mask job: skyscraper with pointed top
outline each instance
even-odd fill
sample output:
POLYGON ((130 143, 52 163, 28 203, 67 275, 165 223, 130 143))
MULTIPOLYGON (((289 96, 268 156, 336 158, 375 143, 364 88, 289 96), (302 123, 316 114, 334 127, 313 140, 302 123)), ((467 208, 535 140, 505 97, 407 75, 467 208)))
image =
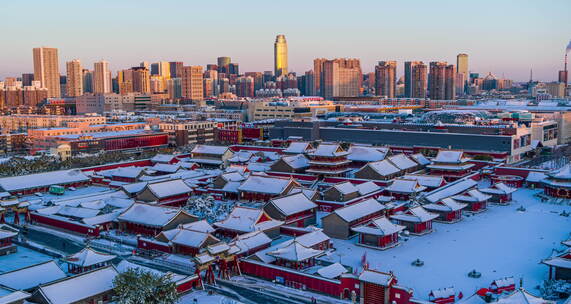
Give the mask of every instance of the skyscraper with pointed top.
POLYGON ((288 71, 288 54, 287 43, 285 35, 277 35, 274 45, 274 66, 275 78, 283 75, 287 75, 288 71))

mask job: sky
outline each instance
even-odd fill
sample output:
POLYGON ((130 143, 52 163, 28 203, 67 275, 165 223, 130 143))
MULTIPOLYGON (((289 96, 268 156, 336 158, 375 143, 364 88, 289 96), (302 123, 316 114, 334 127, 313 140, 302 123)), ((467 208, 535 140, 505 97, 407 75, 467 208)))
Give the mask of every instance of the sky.
POLYGON ((457 0, 327 0, 293 0, 279 1, 257 0, 152 0, 108 0, 88 1, 66 0, 38 0, 16 1, 0 0, 0 25, 3 41, 0 47, 0 79, 33 71, 32 48, 42 46, 59 48, 60 73, 65 75, 65 62, 75 58, 80 59, 84 67, 92 69, 94 61, 107 60, 113 71, 138 65, 142 61, 182 61, 187 65, 203 65, 216 62, 218 56, 230 56, 233 62, 239 63, 241 72, 273 70, 273 42, 277 34, 285 34, 288 42, 290 71, 301 73, 311 69, 313 59, 321 57, 329 58, 348 57, 360 58, 363 72, 372 72, 377 61, 386 60, 397 60, 400 75, 406 60, 445 61, 455 64, 457 53, 467 53, 470 57, 470 71, 482 74, 492 73, 519 81, 527 81, 532 68, 534 80, 556 81, 558 69, 562 69, 565 48, 571 37, 571 0, 481 0, 477 1, 457 0))

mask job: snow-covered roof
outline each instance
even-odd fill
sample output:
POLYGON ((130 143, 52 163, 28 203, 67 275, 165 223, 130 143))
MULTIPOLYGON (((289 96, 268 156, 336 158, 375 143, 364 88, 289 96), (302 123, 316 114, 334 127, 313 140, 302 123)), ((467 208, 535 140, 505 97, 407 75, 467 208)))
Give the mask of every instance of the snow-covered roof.
POLYGON ((439 163, 459 164, 466 161, 463 157, 463 151, 445 150, 441 150, 433 160, 434 162, 439 163))
POLYGON ((313 209, 318 206, 310 200, 302 193, 295 193, 292 194, 273 199, 268 203, 273 205, 285 215, 287 216, 291 215, 308 210, 313 209))
POLYGON ((418 222, 416 223, 426 222, 434 219, 438 217, 438 215, 427 211, 421 206, 417 206, 412 208, 411 208, 405 213, 399 213, 391 216, 392 220, 393 219, 410 222, 418 222))
POLYGON ((159 227, 163 227, 173 220, 177 216, 181 213, 194 217, 181 209, 172 208, 141 203, 135 203, 121 214, 117 219, 121 221, 125 221, 150 226, 159 227))
POLYGON ((340 193, 345 195, 353 193, 358 192, 358 189, 350 182, 347 181, 345 182, 338 183, 332 186, 334 188, 340 193))
POLYGON ((290 184, 293 180, 289 179, 257 175, 250 175, 238 188, 239 191, 249 192, 264 193, 277 195, 278 194, 282 194, 290 184))
POLYGON ((400 232, 406 228, 405 226, 395 224, 391 222, 385 217, 381 217, 373 220, 366 224, 351 229, 354 231, 360 233, 375 235, 380 236, 384 236, 389 235, 400 232))
POLYGON ((515 291, 514 293, 510 294, 505 297, 501 298, 497 301, 497 304, 554 304, 557 302, 543 299, 544 298, 537 297, 531 294, 524 289, 520 288, 515 291))
POLYGON ((248 162, 254 155, 254 153, 250 151, 244 150, 240 151, 239 151, 233 154, 234 155, 227 160, 230 162, 235 163, 239 163, 248 162))
POLYGON ((61 206, 57 207, 61 207, 58 212, 55 213, 62 216, 78 218, 88 218, 93 217, 99 215, 100 211, 101 210, 85 208, 77 207, 61 206))
POLYGON ((192 192, 192 188, 189 187, 183 180, 179 179, 174 179, 176 180, 172 180, 148 184, 146 187, 148 189, 158 198, 163 198, 192 192))
POLYGON ((211 233, 215 231, 215 229, 205 220, 201 220, 199 221, 193 222, 180 225, 181 228, 191 230, 207 233, 211 233))
POLYGON ((338 144, 330 144, 322 143, 312 152, 309 153, 309 155, 315 156, 330 157, 343 156, 348 154, 348 152, 343 150, 338 144))
POLYGON ((14 291, 2 296, 1 294, 0 299, 0 304, 23 303, 29 303, 24 301, 25 300, 31 296, 32 295, 28 293, 23 291, 14 291))
POLYGON ((131 194, 135 194, 143 190, 148 183, 148 182, 145 181, 143 182, 134 183, 122 185, 121 188, 127 193, 131 194))
POLYGON ((3 239, 12 238, 17 236, 18 234, 18 232, 11 229, 10 230, 6 229, 3 228, 1 224, 0 226, 0 240, 3 239))
POLYGON ((526 179, 527 182, 540 182, 546 178, 547 178, 547 175, 545 173, 541 172, 534 171, 530 171, 526 179))
POLYGON ((443 177, 439 175, 432 175, 412 174, 407 174, 403 176, 403 179, 412 180, 417 180, 419 184, 426 187, 435 188, 439 187, 443 184, 445 184, 445 181, 443 177))
POLYGON ((304 246, 295 240, 288 245, 266 253, 276 258, 284 259, 284 260, 300 262, 323 254, 323 250, 318 250, 304 246))
POLYGON ((113 255, 100 252, 94 250, 89 247, 85 247, 85 248, 78 252, 67 257, 66 257, 65 261, 69 264, 76 265, 82 267, 87 267, 106 262, 111 261, 117 257, 113 255))
POLYGON ((559 179, 565 179, 563 180, 571 179, 571 164, 566 164, 565 166, 561 167, 561 168, 548 173, 547 175, 552 178, 559 179))
POLYGON ((371 181, 369 181, 364 183, 363 183, 355 185, 355 186, 358 190, 358 191, 361 196, 372 193, 381 189, 378 185, 371 181))
POLYGON ((219 241, 218 239, 208 233, 201 232, 192 230, 182 229, 178 229, 178 231, 170 241, 175 244, 196 248, 200 248, 204 243, 204 242, 210 238, 214 239, 215 241, 219 241))
POLYGON ((246 179, 246 175, 242 172, 237 171, 233 171, 231 172, 227 172, 220 175, 220 177, 224 180, 228 182, 238 182, 243 181, 246 179))
POLYGON ((365 282, 371 283, 383 286, 389 286, 393 278, 393 275, 372 270, 366 269, 359 276, 359 280, 365 282))
POLYGON ((55 261, 51 260, 43 263, 37 264, 0 274, 0 285, 17 290, 27 290, 38 286, 39 285, 55 281, 66 277, 65 273, 58 265, 55 261))
POLYGON ((451 296, 455 296, 455 291, 454 287, 446 287, 448 288, 444 288, 432 290, 430 291, 430 295, 431 295, 436 299, 440 299, 447 298, 451 296))
POLYGON ((81 171, 76 169, 71 170, 67 170, 46 172, 34 174, 19 176, 0 178, 0 188, 4 191, 10 192, 33 188, 45 187, 53 185, 68 184, 88 181, 91 179, 81 171))
POLYGON ((388 176, 400 172, 401 170, 392 163, 386 159, 381 161, 368 163, 366 166, 368 166, 380 175, 383 176, 388 176))
POLYGON ((337 215, 345 221, 350 222, 369 215, 386 209, 385 206, 374 199, 367 199, 367 200, 354 204, 337 209, 332 212, 337 215))
POLYGON ((218 242, 218 243, 207 246, 207 250, 210 254, 215 255, 216 255, 229 250, 231 249, 229 245, 225 242, 218 242))
POLYGON ((455 200, 451 198, 445 198, 436 203, 427 204, 423 205, 424 208, 430 211, 435 211, 448 212, 460 210, 466 207, 468 205, 464 203, 460 203, 455 200))
POLYGON ((506 278, 497 279, 492 282, 492 285, 494 285, 497 287, 506 287, 514 285, 515 287, 515 281, 513 277, 504 277, 506 278))
POLYGON ((310 148, 311 150, 311 145, 307 142, 291 142, 289 146, 282 152, 286 153, 299 154, 307 152, 310 148))
POLYGON ((100 215, 93 217, 88 218, 84 218, 83 217, 82 222, 88 225, 94 226, 115 221, 120 214, 120 212, 111 212, 109 213, 100 215))
POLYGON ((271 219, 260 222, 258 221, 264 216, 270 218, 263 210, 254 208, 236 206, 224 220, 214 223, 215 226, 221 228, 229 229, 241 232, 250 232, 260 230, 266 230, 283 224, 283 222, 271 219))
POLYGON ((314 197, 317 192, 317 190, 308 189, 308 188, 297 187, 293 187, 287 194, 290 195, 288 194, 300 193, 300 192, 304 194, 310 199, 314 197))
POLYGON ((297 155, 286 156, 282 157, 282 160, 288 164, 291 168, 298 169, 309 167, 309 160, 302 154, 295 154, 297 155))
POLYGON ((425 166, 431 163, 422 153, 418 153, 410 155, 410 158, 417 162, 419 165, 424 166, 425 166))
POLYGON ((404 154, 401 153, 387 158, 390 162, 392 162, 395 166, 401 170, 406 170, 418 166, 418 163, 417 163, 409 158, 404 154))
POLYGON ((151 161, 154 163, 168 163, 172 161, 175 157, 174 155, 162 154, 158 154, 151 158, 151 161))
POLYGON ((338 263, 335 263, 328 266, 324 267, 323 267, 317 270, 317 273, 321 276, 329 279, 333 279, 338 277, 342 274, 344 273, 348 273, 348 271, 342 264, 338 263))
POLYGON ((296 237, 292 240, 284 242, 283 245, 289 244, 287 243, 293 241, 294 241, 298 242, 304 246, 307 247, 312 247, 323 242, 330 240, 330 237, 325 234, 322 229, 318 228, 314 228, 314 231, 312 231, 296 237))
POLYGON ((236 246, 240 249, 239 253, 249 252, 248 251, 271 243, 272 241, 264 232, 260 231, 254 231, 252 232, 236 236, 230 244, 236 246))
POLYGON ((99 269, 63 279, 52 283, 40 286, 38 290, 43 297, 51 304, 56 304, 75 303, 86 299, 112 290, 113 288, 113 281, 118 274, 117 270, 112 266, 108 266, 99 269))
POLYGON ((194 256, 195 261, 200 264, 205 264, 207 263, 215 260, 216 259, 206 252, 204 252, 194 256))
POLYGON ((456 195, 476 186, 477 182, 473 180, 468 178, 469 179, 459 180, 436 189, 428 193, 425 197, 426 200, 433 203, 437 202, 442 199, 448 197, 456 195))
POLYGON ((483 193, 488 194, 492 194, 505 195, 510 194, 516 191, 518 189, 511 187, 510 187, 505 184, 501 182, 493 185, 491 187, 478 189, 483 193))
POLYGON ((175 164, 156 163, 155 165, 149 168, 150 170, 158 172, 170 173, 174 173, 181 169, 181 165, 179 163, 175 164))
POLYGON ((416 180, 399 179, 401 178, 393 180, 393 181, 389 186, 385 188, 386 191, 398 193, 417 193, 426 190, 426 187, 419 184, 420 183, 416 180))
POLYGON ((348 151, 349 154, 347 158, 352 161, 369 162, 379 161, 384 160, 388 152, 388 148, 371 147, 361 146, 352 146, 348 151))
POLYGON ((483 193, 476 189, 472 189, 460 195, 456 195, 452 197, 453 199, 466 202, 481 202, 489 200, 492 196, 483 193))
POLYGON ((220 146, 202 145, 198 145, 190 152, 193 153, 206 154, 219 155, 223 155, 229 148, 226 146, 220 146))

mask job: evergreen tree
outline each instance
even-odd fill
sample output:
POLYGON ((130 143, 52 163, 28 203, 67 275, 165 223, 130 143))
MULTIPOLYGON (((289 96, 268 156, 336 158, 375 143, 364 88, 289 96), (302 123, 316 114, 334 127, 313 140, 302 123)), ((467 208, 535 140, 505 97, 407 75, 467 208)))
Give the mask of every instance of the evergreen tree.
POLYGON ((127 271, 116 276, 113 282, 118 304, 172 304, 177 303, 179 296, 177 292, 175 283, 171 281, 171 274, 161 276, 150 271, 146 271, 132 268, 127 271))

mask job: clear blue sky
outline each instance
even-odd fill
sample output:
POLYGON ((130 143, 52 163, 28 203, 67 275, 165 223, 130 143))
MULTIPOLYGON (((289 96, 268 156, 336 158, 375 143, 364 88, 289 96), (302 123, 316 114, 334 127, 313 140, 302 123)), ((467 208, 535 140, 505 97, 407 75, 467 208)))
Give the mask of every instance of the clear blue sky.
POLYGON ((204 65, 215 62, 217 56, 229 56, 240 65, 241 72, 271 70, 273 63, 273 43, 276 34, 284 33, 288 40, 290 69, 299 73, 311 69, 314 57, 360 57, 364 72, 372 71, 376 60, 397 60, 400 75, 404 60, 444 60, 454 63, 456 54, 462 52, 470 54, 470 70, 482 73, 491 72, 518 80, 528 80, 530 67, 534 72, 534 78, 547 81, 557 79, 557 70, 561 69, 564 50, 571 36, 571 0, 482 0, 478 1, 456 0, 347 0, 343 1, 299 0, 274 1, 264 0, 153 0, 100 0, 96 1, 70 0, 29 0, 25 1, 2 1, 0 11, 0 25, 3 43, 0 48, 0 78, 32 71, 32 47, 50 46, 59 48, 61 73, 65 73, 65 61, 76 58, 92 70, 94 61, 103 59, 109 61, 113 70, 137 65, 140 61, 179 60, 189 65, 204 65))

